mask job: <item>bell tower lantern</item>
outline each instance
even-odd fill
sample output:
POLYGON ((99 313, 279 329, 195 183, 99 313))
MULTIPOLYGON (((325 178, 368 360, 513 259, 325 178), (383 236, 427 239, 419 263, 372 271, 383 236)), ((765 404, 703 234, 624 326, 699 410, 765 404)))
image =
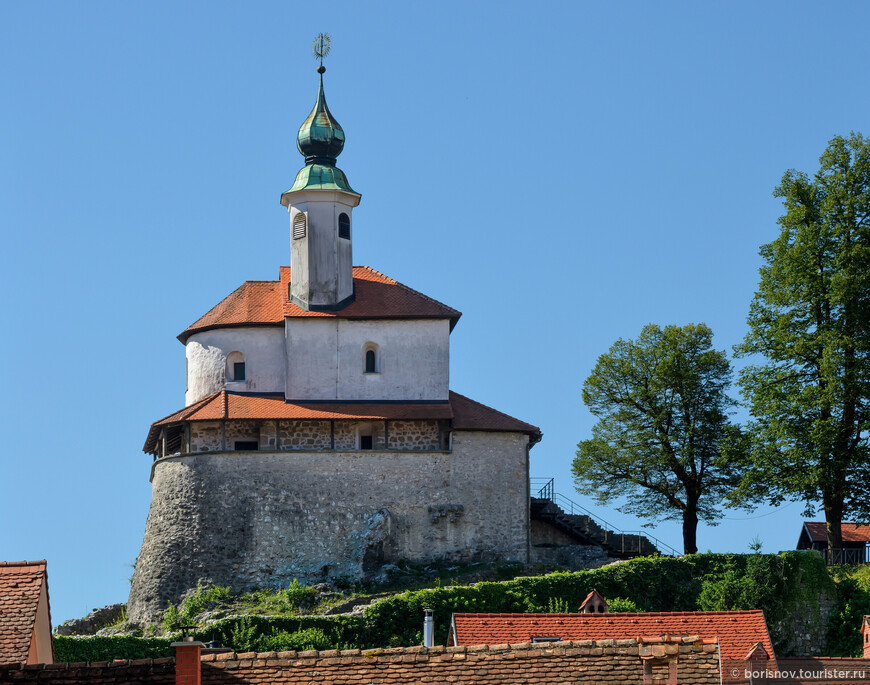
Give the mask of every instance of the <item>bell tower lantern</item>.
POLYGON ((292 302, 309 311, 327 311, 341 309, 353 301, 354 293, 352 267, 353 211, 362 197, 349 186, 346 175, 335 165, 346 141, 343 130, 328 108, 324 92, 322 58, 329 50, 329 38, 322 33, 315 42, 314 53, 322 59, 318 70, 320 81, 315 106, 298 131, 297 147, 305 159, 305 167, 299 171, 291 188, 282 194, 281 203, 290 212, 291 236, 291 279, 289 297, 292 302))

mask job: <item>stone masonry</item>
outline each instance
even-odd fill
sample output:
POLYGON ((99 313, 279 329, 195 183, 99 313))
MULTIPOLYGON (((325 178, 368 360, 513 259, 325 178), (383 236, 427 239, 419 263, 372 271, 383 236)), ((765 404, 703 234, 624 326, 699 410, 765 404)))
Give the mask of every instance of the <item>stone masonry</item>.
POLYGON ((134 573, 128 608, 128 619, 138 623, 157 621, 169 602, 177 603, 181 595, 202 581, 243 591, 258 587, 282 587, 295 580, 317 582, 335 577, 362 578, 377 575, 383 564, 408 561, 500 559, 524 562, 528 560, 528 491, 516 485, 528 482, 527 436, 519 433, 456 431, 451 451, 274 451, 194 453, 163 458, 154 463, 152 474, 153 495, 144 540, 134 573))
POLYGON ((329 421, 226 421, 225 436, 221 436, 221 422, 213 421, 191 423, 191 452, 213 452, 221 450, 224 438, 228 449, 232 449, 235 440, 258 440, 260 450, 268 451, 301 450, 330 450, 334 439, 335 449, 357 449, 357 434, 372 434, 374 448, 409 451, 443 450, 442 427, 437 420, 411 420, 391 421, 388 428, 384 421, 335 421, 333 430, 329 421))

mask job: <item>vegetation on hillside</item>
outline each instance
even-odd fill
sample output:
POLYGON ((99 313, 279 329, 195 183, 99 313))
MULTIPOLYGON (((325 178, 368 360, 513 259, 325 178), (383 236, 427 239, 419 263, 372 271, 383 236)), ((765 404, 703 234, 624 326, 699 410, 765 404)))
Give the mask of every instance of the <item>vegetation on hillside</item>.
MULTIPOLYGON (((237 651, 279 651, 292 649, 367 648, 418 645, 422 639, 422 617, 424 608, 434 609, 437 643, 445 644, 452 612, 553 612, 574 611, 593 588, 611 600, 612 610, 666 611, 763 609, 777 654, 786 655, 796 616, 802 616, 825 596, 836 605, 829 624, 814 626, 819 635, 828 635, 828 654, 836 657, 860 655, 860 617, 870 613, 870 567, 840 569, 831 574, 817 553, 787 552, 776 555, 695 554, 680 558, 657 557, 639 558, 589 571, 559 572, 498 582, 485 581, 470 585, 409 590, 377 601, 358 614, 324 615, 305 614, 301 608, 313 598, 311 589, 295 583, 285 590, 258 593, 263 603, 257 604, 257 592, 233 598, 225 588, 200 588, 189 594, 181 606, 169 611, 167 618, 182 621, 200 615, 200 610, 216 602, 225 606, 230 615, 195 630, 195 637, 205 642, 215 639, 237 651), (260 615, 271 608, 282 607, 285 613, 277 616, 260 615)), ((179 633, 163 638, 111 637, 55 638, 57 661, 77 661, 171 655, 169 644, 179 633)), ((814 621, 822 620, 817 610, 814 621)))

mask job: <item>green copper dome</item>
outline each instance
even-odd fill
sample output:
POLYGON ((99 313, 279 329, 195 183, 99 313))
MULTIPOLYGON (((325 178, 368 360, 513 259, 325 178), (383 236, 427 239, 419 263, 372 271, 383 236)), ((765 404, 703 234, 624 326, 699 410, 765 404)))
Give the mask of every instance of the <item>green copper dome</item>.
POLYGON ((343 130, 328 108, 323 87, 323 73, 320 69, 320 82, 315 106, 300 128, 297 137, 297 148, 305 158, 306 166, 297 174, 294 184, 287 192, 308 189, 318 189, 343 190, 355 193, 348 183, 345 174, 336 166, 337 158, 344 146, 345 138, 343 130))
POLYGON ((315 106, 300 128, 297 138, 297 146, 300 152, 306 159, 306 164, 319 163, 335 165, 337 156, 341 153, 346 139, 343 130, 328 108, 325 98, 322 73, 315 106))

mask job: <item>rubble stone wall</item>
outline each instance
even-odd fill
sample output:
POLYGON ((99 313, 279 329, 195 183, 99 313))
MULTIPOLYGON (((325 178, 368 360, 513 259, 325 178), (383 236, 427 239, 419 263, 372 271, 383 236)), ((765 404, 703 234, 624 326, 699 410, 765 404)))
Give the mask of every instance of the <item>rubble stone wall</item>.
POLYGON ((385 563, 445 560, 528 560, 528 436, 518 433, 456 431, 452 451, 296 451, 220 452, 170 456, 153 463, 152 499, 143 543, 134 573, 127 613, 130 620, 140 623, 156 621, 169 602, 178 603, 180 596, 200 580, 243 591, 258 587, 282 587, 295 578, 309 583, 342 576, 357 578, 377 576, 385 563))
MULTIPOLYGON (((232 451, 235 440, 259 440, 259 451, 308 450, 327 450, 332 448, 333 438, 330 421, 306 420, 257 421, 247 420, 231 420, 226 422, 226 448, 232 451)), ((391 449, 412 451, 441 450, 441 428, 437 420, 403 420, 390 422, 388 431, 384 421, 336 421, 334 428, 335 450, 358 450, 358 434, 372 435, 375 449, 391 449)), ((221 423, 217 421, 191 422, 191 453, 220 451, 222 447, 221 423)))
POLYGON ((391 421, 389 425, 389 449, 420 450, 438 449, 440 445, 440 430, 438 420, 406 420, 404 421, 391 421))

